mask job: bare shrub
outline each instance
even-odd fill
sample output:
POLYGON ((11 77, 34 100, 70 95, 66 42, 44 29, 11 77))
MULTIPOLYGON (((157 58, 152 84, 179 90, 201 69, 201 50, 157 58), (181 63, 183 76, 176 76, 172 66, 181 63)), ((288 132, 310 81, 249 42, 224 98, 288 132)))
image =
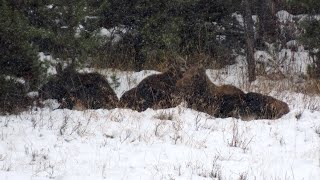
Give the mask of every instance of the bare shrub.
POLYGON ((161 112, 155 115, 154 118, 162 120, 173 120, 174 119, 174 115, 173 112, 171 112, 161 111, 161 112))
POLYGON ((318 134, 320 138, 320 125, 316 127, 315 126, 315 130, 316 134, 318 134))
POLYGON ((201 118, 199 116, 200 113, 198 113, 195 119, 195 130, 198 131, 201 125, 200 120, 201 122, 201 118))
POLYGON ((65 134, 67 127, 69 119, 70 119, 69 115, 65 115, 64 118, 62 125, 60 127, 59 131, 61 136, 63 136, 65 134))
POLYGON ((217 162, 220 157, 221 156, 215 156, 212 162, 212 168, 209 175, 210 178, 218 180, 222 180, 221 168, 220 165, 217 164, 217 162))
MULTIPOLYGON (((217 163, 217 160, 221 157, 219 156, 214 156, 211 167, 209 168, 202 163, 203 162, 198 161, 192 162, 188 162, 186 165, 186 167, 191 169, 193 175, 194 174, 195 174, 201 177, 213 179, 220 180, 222 180, 221 166, 217 163)), ((178 169, 181 170, 181 169, 182 168, 178 169)))
POLYGON ((174 134, 171 136, 170 137, 174 142, 174 144, 177 144, 179 140, 181 143, 183 139, 181 133, 183 132, 181 132, 183 128, 183 124, 181 120, 179 119, 178 119, 174 121, 173 120, 172 125, 174 130, 174 134))
POLYGON ((237 180, 247 180, 248 178, 247 177, 247 173, 243 172, 245 173, 241 173, 239 176, 239 179, 237 180))
POLYGON ((129 129, 125 129, 124 132, 123 130, 120 136, 120 142, 123 143, 128 140, 133 136, 133 132, 129 129))
POLYGON ((232 147, 238 147, 242 149, 245 154, 248 151, 249 147, 248 147, 249 145, 252 141, 254 137, 253 137, 249 139, 244 136, 244 133, 246 132, 239 132, 239 127, 238 120, 234 120, 233 122, 232 131, 232 138, 230 142, 229 141, 229 146, 232 147))
POLYGON ((2 163, 1 162, 2 166, 0 168, 1 170, 6 171, 11 171, 12 169, 12 164, 11 157, 6 154, 4 155, 5 154, 0 154, 0 160, 2 163))
POLYGON ((296 119, 299 120, 300 120, 300 119, 302 116, 303 112, 298 112, 295 116, 296 119))
POLYGON ((161 134, 162 129, 163 129, 166 124, 165 121, 162 121, 156 124, 154 132, 155 136, 159 137, 161 134))

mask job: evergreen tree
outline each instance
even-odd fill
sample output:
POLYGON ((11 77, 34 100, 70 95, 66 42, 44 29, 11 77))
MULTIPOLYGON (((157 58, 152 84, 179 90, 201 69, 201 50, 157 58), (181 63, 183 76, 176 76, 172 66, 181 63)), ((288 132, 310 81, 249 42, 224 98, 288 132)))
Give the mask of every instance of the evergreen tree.
POLYGON ((103 13, 103 26, 107 28, 121 27, 127 30, 126 34, 124 35, 127 42, 132 48, 134 51, 134 60, 135 70, 140 71, 142 68, 146 60, 147 53, 152 50, 156 50, 156 51, 176 49, 179 42, 179 37, 177 33, 179 32, 179 18, 172 16, 171 12, 173 8, 178 2, 178 0, 169 1, 163 0, 110 0, 103 13))
POLYGON ((287 7, 290 12, 290 13, 295 14, 304 14, 308 13, 308 14, 312 13, 313 14, 320 13, 320 1, 318 0, 286 0, 287 2, 287 7))
POLYGON ((190 54, 199 53, 206 53, 216 57, 227 54, 226 50, 230 49, 229 53, 240 42, 241 30, 235 28, 237 23, 232 19, 231 14, 232 7, 234 0, 224 1, 220 0, 216 1, 204 0, 190 0, 186 1, 176 0, 171 1, 159 0, 110 0, 108 5, 103 14, 104 26, 108 28, 119 27, 124 27, 127 31, 125 35, 127 44, 132 47, 134 53, 135 59, 136 70, 140 71, 146 60, 146 55, 150 52, 155 51, 159 52, 163 51, 167 53, 173 52, 174 53, 190 54))
POLYGON ((316 13, 320 13, 320 1, 316 0, 290 0, 288 4, 292 6, 291 7, 299 8, 299 11, 308 12, 309 16, 306 21, 302 23, 302 27, 305 29, 303 34, 301 35, 300 40, 304 45, 310 49, 310 53, 314 58, 314 62, 310 67, 309 65, 308 71, 309 75, 314 78, 320 78, 320 51, 319 53, 320 45, 320 20, 315 18, 313 15, 316 13))
POLYGON ((243 30, 241 30, 234 18, 231 15, 236 9, 233 3, 238 4, 238 3, 231 1, 226 1, 220 0, 216 1, 204 0, 197 1, 190 1, 184 4, 182 13, 181 14, 184 20, 183 22, 181 34, 182 38, 181 47, 183 52, 188 53, 205 53, 216 57, 217 58, 223 54, 232 53, 227 51, 233 49, 240 43, 243 30))
POLYGON ((314 55, 314 63, 309 67, 308 72, 311 77, 316 78, 320 78, 320 50, 319 52, 320 46, 320 21, 313 18, 309 18, 311 19, 305 22, 304 23, 305 31, 303 35, 302 35, 300 39, 302 43, 310 49, 311 56, 312 55, 314 55))
POLYGON ((66 1, 60 0, 40 0, 38 1, 27 1, 23 4, 14 4, 14 6, 21 7, 20 10, 27 18, 32 26, 38 29, 37 35, 30 40, 39 47, 39 51, 51 54, 55 58, 73 65, 78 65, 86 61, 88 56, 91 54, 97 44, 97 39, 92 35, 93 31, 97 29, 97 27, 87 27, 86 20, 89 19, 89 15, 94 14, 94 10, 91 14, 89 11, 93 9, 88 2, 92 1, 84 0, 79 1, 75 0, 66 1))
POLYGON ((88 14, 86 1, 83 0, 79 1, 75 0, 67 1, 59 0, 55 0, 49 6, 46 11, 50 14, 52 14, 52 18, 49 16, 47 21, 49 22, 48 27, 46 30, 46 35, 40 39, 46 43, 47 51, 51 52, 55 58, 58 58, 65 61, 72 61, 68 63, 74 64, 85 61, 94 45, 95 40, 90 33, 85 30, 81 23, 85 19, 88 14))
POLYGON ((29 25, 28 20, 15 7, 10 5, 7 1, 1 0, 0 11, 0 69, 1 75, 7 75, 17 77, 22 77, 30 83, 31 87, 35 87, 38 82, 39 70, 39 65, 36 48, 31 41, 32 37, 34 37, 36 33, 36 29, 29 25))

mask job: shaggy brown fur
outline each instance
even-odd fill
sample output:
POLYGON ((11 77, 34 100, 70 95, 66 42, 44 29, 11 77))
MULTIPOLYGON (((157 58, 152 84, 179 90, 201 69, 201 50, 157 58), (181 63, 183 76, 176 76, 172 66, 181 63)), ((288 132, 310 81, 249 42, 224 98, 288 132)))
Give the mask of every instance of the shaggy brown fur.
POLYGON ((243 91, 236 87, 231 85, 223 85, 219 86, 215 86, 213 89, 212 93, 216 100, 217 111, 215 115, 217 117, 223 117, 221 118, 230 117, 235 117, 239 118, 241 107, 243 107, 245 103, 244 101, 245 97, 245 93, 243 91))
POLYGON ((204 68, 198 67, 193 67, 186 71, 183 76, 177 83, 177 87, 180 91, 180 95, 185 99, 189 107, 199 111, 208 113, 217 117, 234 117, 238 118, 243 117, 249 117, 259 119, 273 119, 278 118, 290 111, 287 104, 274 98, 256 93, 250 93, 246 94, 240 89, 230 85, 217 86, 212 83, 207 76, 204 68))
POLYGON ((289 108, 287 104, 286 103, 269 96, 264 95, 257 93, 250 92, 246 94, 245 102, 246 102, 244 111, 243 112, 243 116, 251 115, 253 118, 262 119, 275 119, 279 118, 285 114, 289 113, 289 108))
POLYGON ((130 108, 134 110, 140 111, 144 111, 148 108, 159 109, 174 107, 178 105, 178 101, 175 100, 175 95, 176 89, 175 85, 177 80, 181 78, 183 73, 181 69, 177 67, 172 67, 167 71, 163 73, 149 76, 143 80, 134 88, 124 93, 120 100, 120 107, 130 108))
POLYGON ((81 105, 82 109, 86 108, 89 109, 95 109, 104 108, 111 109, 117 107, 118 99, 112 88, 109 85, 105 78, 99 74, 95 73, 82 74, 74 71, 66 70, 60 74, 50 79, 49 82, 42 86, 40 90, 40 98, 45 99, 57 99, 61 104, 61 108, 78 109, 81 105))
POLYGON ((213 89, 213 93, 217 95, 217 96, 226 95, 237 96, 246 94, 242 91, 242 90, 234 86, 230 85, 226 85, 216 86, 212 83, 214 88, 213 89))
POLYGON ((126 92, 121 96, 119 106, 121 108, 130 108, 134 110, 141 111, 143 111, 144 102, 145 102, 144 98, 140 94, 137 87, 135 87, 126 92))
POLYGON ((214 98, 211 93, 212 88, 208 85, 210 85, 209 80, 207 77, 200 73, 200 72, 204 72, 204 68, 203 70, 198 68, 199 67, 194 67, 189 69, 184 73, 182 78, 181 79, 177 81, 176 86, 179 91, 180 95, 187 103, 188 107, 202 112, 206 112, 210 114, 214 114, 215 109, 214 105, 213 105, 215 101, 214 98))

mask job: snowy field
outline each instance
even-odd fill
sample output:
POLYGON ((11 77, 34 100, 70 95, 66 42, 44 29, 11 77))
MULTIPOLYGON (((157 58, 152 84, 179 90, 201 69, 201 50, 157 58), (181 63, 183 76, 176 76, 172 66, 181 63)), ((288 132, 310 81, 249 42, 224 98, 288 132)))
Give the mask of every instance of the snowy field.
MULTIPOLYGON (((290 112, 278 120, 265 120, 243 121, 233 118, 217 118, 186 108, 182 104, 176 108, 161 110, 155 110, 149 109, 140 113, 129 109, 97 110, 78 111, 62 109, 55 109, 59 106, 53 101, 47 101, 46 107, 41 109, 35 109, 16 115, 0 116, 0 180, 43 180, 47 179, 68 180, 74 180, 125 179, 129 180, 158 179, 196 180, 205 179, 230 180, 320 180, 320 96, 310 96, 293 92, 291 86, 299 81, 294 79, 273 81, 260 78, 250 85, 246 84, 246 63, 240 55, 236 60, 237 64, 218 70, 207 70, 207 74, 212 81, 217 84, 232 84, 247 92, 254 91, 273 96, 289 104, 290 112)), ((257 51, 255 57, 257 62, 266 65, 268 73, 272 73, 272 67, 280 67, 280 71, 295 78, 297 74, 306 74, 306 68, 312 61, 302 46, 296 45, 297 41, 289 41, 286 48, 277 53, 257 51), (297 46, 296 51, 291 51, 290 46, 297 46)), ((153 71, 144 71, 136 73, 111 70, 100 70, 84 69, 83 72, 97 71, 106 76, 119 98, 126 91, 134 87, 145 77, 159 72, 153 71)), ((284 11, 280 11, 277 15, 280 22, 284 23, 293 21, 293 16, 284 11)), ((46 56, 42 53, 39 58, 57 64, 50 56, 46 56)), ((55 74, 56 70, 50 66, 47 74, 55 74)))
MULTIPOLYGON (((273 94, 278 98, 288 103, 291 109, 290 113, 277 120, 266 120, 244 121, 233 118, 220 119, 186 108, 182 104, 176 108, 161 110, 155 110, 149 109, 141 113, 126 109, 74 111, 75 110, 58 109, 54 110, 56 105, 48 103, 46 108, 33 110, 17 115, 0 116, 0 180, 26 180, 55 179, 59 180, 98 179, 195 179, 244 180, 248 179, 257 180, 320 180, 320 124, 319 97, 309 97, 304 95, 287 92, 273 94)), ((118 71, 100 71, 100 73, 107 75, 119 98, 127 90, 133 87, 145 77, 158 72, 152 71, 145 71, 136 73, 118 71)), ((220 72, 220 82, 226 81, 230 84, 238 85, 232 76, 228 76, 220 72)), ((209 69, 206 74, 214 81, 215 71, 209 69)))

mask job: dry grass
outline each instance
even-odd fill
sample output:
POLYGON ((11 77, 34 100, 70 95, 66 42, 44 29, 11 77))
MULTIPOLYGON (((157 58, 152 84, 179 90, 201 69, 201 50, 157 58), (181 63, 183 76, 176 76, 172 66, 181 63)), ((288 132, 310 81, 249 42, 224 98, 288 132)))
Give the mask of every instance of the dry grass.
POLYGON ((257 76, 257 81, 251 84, 245 85, 243 85, 245 91, 252 91, 261 93, 265 94, 269 94, 272 92, 281 92, 286 91, 305 94, 308 95, 320 95, 320 80, 308 79, 302 79, 284 78, 276 80, 268 78, 269 77, 263 76, 257 76))
MULTIPOLYGON (((172 64, 174 60, 181 59, 185 62, 186 65, 191 66, 195 64, 201 64, 207 68, 214 69, 219 69, 234 63, 234 57, 231 55, 223 55, 227 57, 214 57, 211 55, 203 53, 196 53, 184 56, 170 51, 149 51, 145 57, 145 62, 143 66, 143 70, 144 69, 154 70, 163 72, 172 64)), ((117 50, 108 49, 95 56, 90 58, 90 66, 97 68, 112 68, 121 70, 126 71, 133 71, 135 68, 134 61, 135 63, 134 57, 134 53, 130 48, 127 50, 117 50)))
POLYGON ((174 119, 174 115, 173 112, 171 112, 161 111, 161 112, 155 115, 154 118, 161 120, 173 120, 174 119))

